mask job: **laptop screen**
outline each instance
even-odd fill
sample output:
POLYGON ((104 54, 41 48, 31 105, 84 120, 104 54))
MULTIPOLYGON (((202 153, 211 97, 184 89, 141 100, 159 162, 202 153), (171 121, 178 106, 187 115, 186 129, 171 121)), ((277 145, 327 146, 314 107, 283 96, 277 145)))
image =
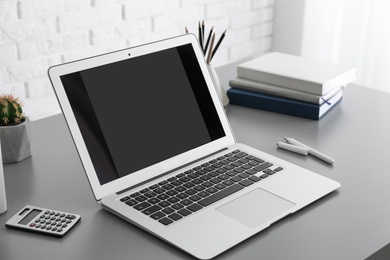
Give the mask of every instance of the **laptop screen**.
POLYGON ((191 44, 181 46, 152 53, 61 76, 61 80, 75 116, 101 185, 105 184, 117 179, 225 136, 225 134, 191 44))

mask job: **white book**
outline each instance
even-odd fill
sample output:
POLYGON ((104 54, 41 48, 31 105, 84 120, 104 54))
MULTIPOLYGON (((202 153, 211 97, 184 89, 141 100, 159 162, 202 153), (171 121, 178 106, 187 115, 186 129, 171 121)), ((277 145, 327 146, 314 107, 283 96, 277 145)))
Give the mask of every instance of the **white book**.
POLYGON ((351 66, 324 62, 287 54, 273 52, 238 65, 237 70, 238 77, 271 84, 319 95, 327 94, 330 90, 336 87, 346 85, 350 83, 356 79, 356 68, 351 66))
POLYGON ((321 105, 342 90, 346 86, 339 86, 332 89, 325 95, 318 95, 310 93, 283 87, 261 82, 236 77, 236 78, 230 80, 229 85, 233 88, 241 89, 246 90, 257 92, 265 94, 288 98, 307 102, 321 105))

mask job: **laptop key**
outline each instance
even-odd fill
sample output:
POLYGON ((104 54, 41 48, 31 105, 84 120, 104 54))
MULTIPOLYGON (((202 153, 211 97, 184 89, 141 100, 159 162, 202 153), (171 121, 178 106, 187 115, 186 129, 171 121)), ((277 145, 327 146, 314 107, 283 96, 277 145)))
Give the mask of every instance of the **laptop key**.
POLYGON ((161 207, 156 205, 154 205, 150 207, 145 209, 146 210, 144 210, 141 212, 147 215, 153 214, 154 213, 159 210, 161 210, 161 207))
POLYGON ((191 214, 192 212, 191 211, 184 208, 184 209, 179 210, 178 213, 184 216, 187 216, 191 214))
POLYGON ((170 215, 167 217, 171 218, 171 219, 176 221, 182 218, 182 216, 176 213, 174 213, 170 215))
POLYGON ((202 208, 204 208, 202 206, 196 203, 195 203, 191 205, 186 208, 190 210, 193 212, 200 210, 202 208))
POLYGON ((150 215, 150 217, 156 220, 157 220, 167 215, 165 215, 165 214, 159 211, 160 212, 153 213, 155 214, 150 215))
POLYGON ((161 223, 165 225, 168 225, 174 222, 168 218, 164 217, 165 218, 162 218, 158 221, 161 223))
POLYGON ((267 168, 273 165, 274 164, 268 163, 270 162, 266 162, 264 163, 259 165, 253 168, 255 170, 259 172, 262 171, 267 168))
POLYGON ((246 187, 253 184, 254 182, 250 180, 246 179, 241 181, 238 183, 246 187))
POLYGON ((135 208, 135 209, 140 211, 147 208, 151 206, 151 204, 147 202, 144 202, 137 205, 133 207, 135 208))
POLYGON ((217 193, 215 193, 210 196, 199 201, 198 202, 199 204, 203 206, 207 206, 230 195, 244 188, 243 186, 236 184, 233 185, 217 193))

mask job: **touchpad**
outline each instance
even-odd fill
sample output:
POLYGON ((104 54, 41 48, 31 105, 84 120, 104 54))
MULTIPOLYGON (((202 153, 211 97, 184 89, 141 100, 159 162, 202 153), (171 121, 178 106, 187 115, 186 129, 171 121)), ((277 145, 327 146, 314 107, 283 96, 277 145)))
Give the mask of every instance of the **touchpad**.
POLYGON ((296 205, 296 204, 289 201, 273 194, 260 188, 254 190, 230 202, 229 202, 218 208, 216 210, 234 219, 251 228, 258 226, 271 219, 290 209, 296 205))

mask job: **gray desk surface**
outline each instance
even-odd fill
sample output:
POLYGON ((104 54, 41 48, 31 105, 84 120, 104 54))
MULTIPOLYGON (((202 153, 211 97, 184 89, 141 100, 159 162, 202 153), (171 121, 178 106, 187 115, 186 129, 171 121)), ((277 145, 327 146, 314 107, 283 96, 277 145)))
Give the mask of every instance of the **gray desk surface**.
MULTIPOLYGON (((340 182, 342 186, 339 190, 286 218, 221 255, 216 259, 364 259, 390 242, 390 173, 388 169, 390 158, 389 148, 390 144, 390 95, 359 86, 350 86, 345 90, 343 101, 330 113, 320 121, 315 121, 236 106, 228 106, 227 113, 238 142, 246 143, 340 182), (312 157, 305 157, 277 149, 275 144, 284 136, 289 136, 308 144, 333 157, 337 163, 331 166, 312 157)), ((17 164, 5 165, 5 178, 9 211, 0 216, 0 260, 42 259, 192 259, 190 256, 100 208, 94 199, 62 114, 48 118, 32 122, 32 157, 17 164), (77 227, 61 239, 7 229, 3 224, 26 203, 81 214, 82 218, 77 227)), ((218 69, 223 84, 235 75, 235 65, 231 65, 218 69)))

